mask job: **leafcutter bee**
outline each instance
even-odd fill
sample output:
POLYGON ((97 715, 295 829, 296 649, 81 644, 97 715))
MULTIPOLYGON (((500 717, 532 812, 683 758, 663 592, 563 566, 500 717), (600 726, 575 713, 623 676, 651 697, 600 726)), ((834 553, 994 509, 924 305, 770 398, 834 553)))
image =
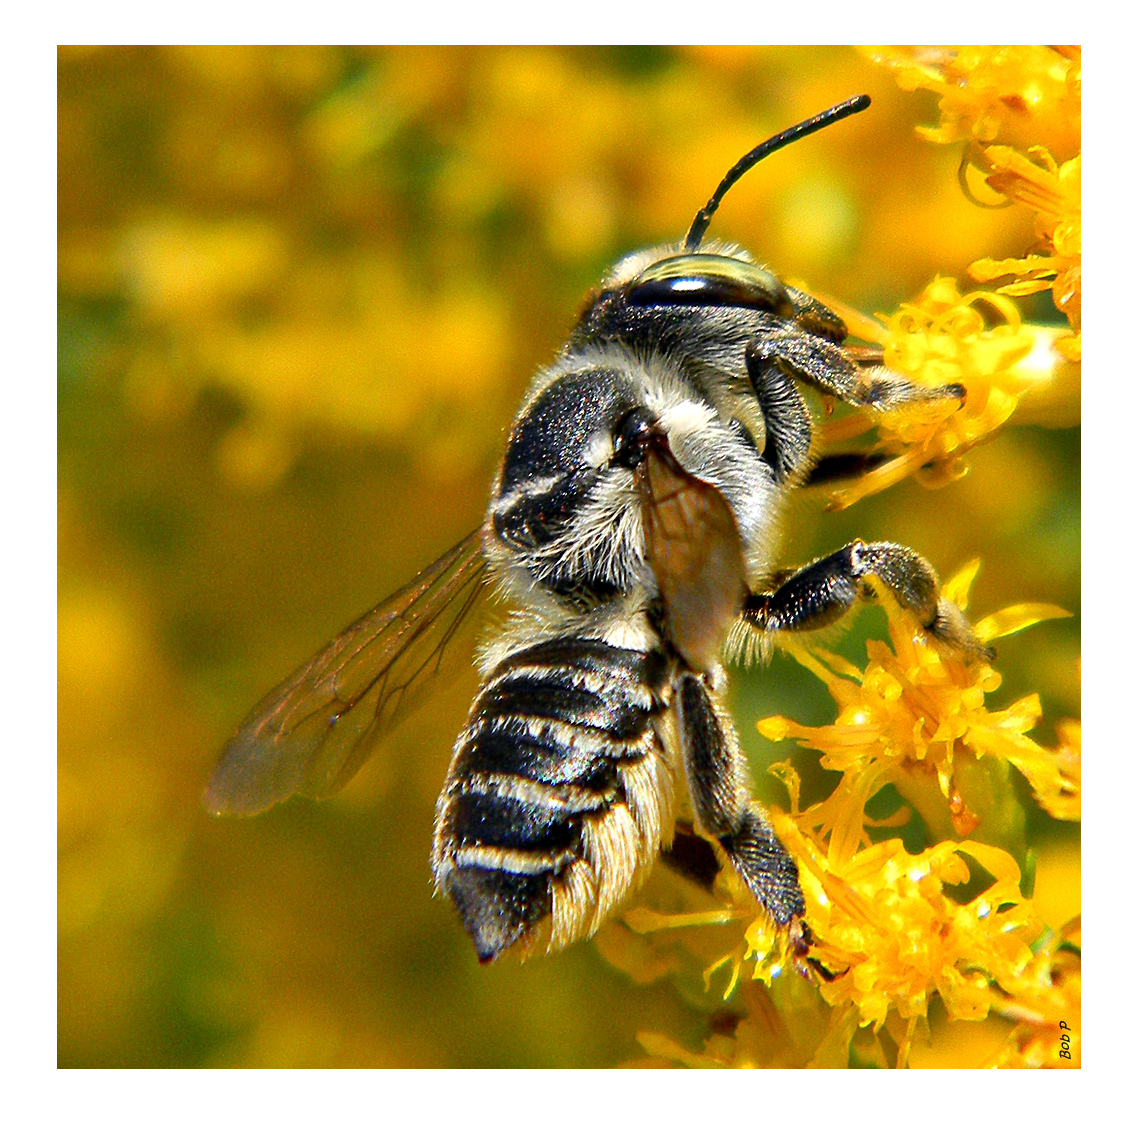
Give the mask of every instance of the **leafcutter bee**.
POLYGON ((293 795, 326 796, 354 776, 418 687, 429 681, 452 637, 490 587, 513 607, 508 621, 481 649, 481 685, 459 736, 437 812, 432 861, 436 888, 453 902, 481 960, 557 949, 593 933, 673 842, 678 785, 686 784, 695 831, 735 868, 770 921, 801 941, 805 908, 795 864, 750 793, 744 756, 725 705, 721 652, 828 625, 883 582, 937 640, 975 652, 979 647, 926 561, 901 545, 857 542, 796 570, 776 570, 779 519, 788 493, 820 469, 802 386, 869 410, 953 403, 961 387, 918 387, 847 345, 844 321, 819 301, 785 284, 738 247, 703 241, 711 217, 734 182, 769 153, 869 105, 864 95, 834 107, 758 145, 729 172, 681 242, 636 253, 618 262, 590 297, 558 358, 534 377, 510 430, 483 526, 353 625, 263 700, 231 739, 213 775, 205 800, 213 813, 255 814, 293 795))

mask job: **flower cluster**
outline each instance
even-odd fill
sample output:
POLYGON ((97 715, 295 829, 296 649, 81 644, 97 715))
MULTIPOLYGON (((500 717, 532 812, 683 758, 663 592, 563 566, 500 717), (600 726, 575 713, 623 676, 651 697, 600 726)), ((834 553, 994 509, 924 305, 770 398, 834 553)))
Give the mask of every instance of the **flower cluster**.
MULTIPOLYGON (((883 462, 865 477, 833 492, 831 509, 841 509, 912 474, 931 487, 956 479, 967 470, 963 455, 1009 420, 1023 395, 1030 391, 1057 406, 1071 396, 1072 375, 1063 366, 1081 358, 1081 203, 1079 142, 1081 71, 1079 48, 1009 47, 909 48, 869 48, 869 57, 892 68, 903 90, 930 89, 940 96, 941 125, 917 131, 935 143, 967 142, 960 179, 968 192, 967 167, 975 167, 1005 205, 1020 204, 1034 211, 1036 243, 1021 258, 976 260, 968 269, 971 281, 985 283, 1012 278, 993 290, 962 295, 955 280, 937 277, 918 298, 879 322, 840 308, 855 334, 881 348, 884 365, 926 385, 961 384, 968 394, 962 410, 909 411, 879 418, 877 440, 871 451, 883 462), (1024 324, 1009 297, 1024 296, 1050 289, 1057 308, 1066 315, 1074 334, 1024 324), (1070 156, 1059 163, 1054 151, 1070 156)), ((831 421, 825 434, 828 447, 864 433, 873 422, 862 416, 831 421)))
POLYGON ((1045 135, 1059 148, 1077 148, 1080 134, 1081 82, 1081 48, 1031 45, 995 46, 867 47, 864 53, 873 60, 892 69, 899 86, 905 90, 927 89, 939 95, 940 126, 920 129, 920 134, 932 142, 946 144, 962 139, 988 145, 1000 137, 1020 142, 1045 135))
MULTIPOLYGON (((1043 928, 1020 888, 1022 872, 1015 858, 1003 848, 967 839, 981 824, 998 835, 1001 803, 1012 796, 1005 766, 1021 771, 1041 805, 1055 818, 1075 819, 1079 814, 1080 771, 1077 726, 1066 724, 1058 749, 1043 748, 1026 735, 1041 717, 1038 697, 1030 696, 997 713, 988 711, 983 698, 1000 684, 999 673, 984 663, 967 663, 929 642, 909 618, 884 596, 892 644, 868 641, 868 664, 862 671, 834 657, 800 656, 826 683, 840 710, 833 725, 813 729, 777 716, 759 723, 761 732, 774 739, 792 736, 822 752, 822 765, 843 775, 828 799, 799 812, 797 774, 787 765, 777 766, 791 794, 792 816, 775 814, 779 832, 800 865, 816 957, 833 977, 821 983, 821 996, 834 1007, 857 1011, 847 1024, 881 1028, 893 1012, 906 1024, 900 1047, 902 1060, 933 995, 939 995, 949 1018, 980 1020, 994 1010, 1008 1017, 1029 1009, 1026 1025, 1046 1020, 1043 1010, 1071 1016, 1078 1003, 1039 987, 1047 973, 1035 968, 1031 944, 1043 928), (919 813, 930 835, 943 840, 914 855, 897 838, 873 844, 867 829, 882 826, 866 816, 866 803, 888 783, 919 813), (994 882, 961 904, 944 887, 971 881, 966 856, 994 882), (976 769, 985 760, 997 767, 976 769)), ((975 631, 986 642, 1063 612, 1045 606, 1020 604, 979 621, 975 631)), ((759 926, 748 930, 749 952, 769 964, 774 948, 759 926)), ((972 567, 945 586, 962 606, 976 568, 972 567)))
MULTIPOLYGON (((857 1024, 881 1030, 892 1011, 905 1022, 901 1062, 920 1019, 927 1019, 932 998, 939 996, 950 1018, 970 1020, 986 1019, 998 992, 993 987, 1016 979, 1032 960, 1031 942, 1042 929, 1030 903, 1020 894, 1020 867, 1005 851, 969 841, 944 841, 913 856, 897 838, 868 847, 841 864, 827 858, 811 836, 785 821, 783 835, 799 863, 810 904, 809 913, 816 955, 833 977, 820 981, 821 996, 831 1007, 857 1012, 840 1023, 850 1028, 857 1024), (972 877, 965 855, 996 880, 962 905, 946 894, 946 887, 969 883, 972 877)), ((762 937, 751 931, 749 946, 756 955, 764 951, 762 937)))
POLYGON ((913 474, 929 487, 949 482, 968 470, 963 456, 1009 420, 1026 392, 1054 407, 1067 404, 1073 379, 1065 365, 1081 358, 1081 166, 1078 151, 1081 65, 1078 48, 873 48, 869 57, 892 68, 902 89, 931 89, 940 95, 941 126, 918 131, 936 143, 968 141, 960 176, 967 191, 966 167, 975 167, 1006 204, 1022 204, 1034 211, 1036 242, 1020 259, 979 259, 968 268, 971 281, 985 283, 1012 278, 993 290, 962 294, 955 279, 937 277, 920 295, 893 314, 873 320, 826 298, 843 315, 853 334, 879 348, 884 365, 926 386, 958 383, 967 391, 963 409, 910 409, 887 415, 842 417, 828 423, 824 435, 828 450, 877 426, 877 438, 870 452, 882 462, 873 472, 832 492, 831 509, 842 509, 913 474), (1074 334, 1024 323, 1009 297, 1024 296, 1050 289, 1057 308, 1065 314, 1074 334), (1052 150, 1074 153, 1060 164, 1052 150), (1002 136, 1016 143, 993 143, 1002 136))
MULTIPOLYGON (((811 824, 831 835, 831 856, 851 857, 858 845, 868 841, 861 824, 866 803, 886 784, 894 784, 936 832, 966 836, 979 822, 969 805, 968 785, 983 788, 967 765, 987 758, 1012 765, 1024 775, 1041 805, 1056 818, 1075 819, 1079 812, 1079 745, 1075 737, 1054 751, 1040 746, 1026 735, 1042 717, 1038 695, 1029 696, 998 712, 988 711, 984 699, 1001 685, 1000 673, 983 661, 964 662, 930 641, 906 614, 897 609, 883 586, 878 593, 888 612, 892 646, 872 640, 867 643, 869 662, 863 671, 829 653, 795 652, 797 658, 825 682, 840 711, 833 725, 812 729, 776 715, 759 723, 759 731, 771 741, 792 737, 822 753, 822 767, 843 773, 843 781, 818 812, 811 824)), ((984 644, 1040 621, 1070 615, 1054 606, 1024 604, 1005 609, 978 622, 975 632, 984 644)), ((963 608, 976 570, 975 563, 945 585, 945 595, 963 608)))
POLYGON ((913 474, 929 487, 948 482, 965 473, 964 453, 986 440, 1011 417, 1024 393, 1045 388, 1055 374, 1055 362, 1045 355, 1056 331, 1023 324, 1013 302, 1002 295, 980 292, 962 295, 952 278, 936 278, 915 300, 903 304, 898 311, 877 323, 843 309, 843 316, 854 325, 857 334, 881 347, 884 365, 918 384, 937 386, 954 383, 964 386, 966 397, 959 409, 955 401, 940 406, 903 409, 870 417, 865 411, 827 421, 822 433, 826 448, 831 450, 875 427, 877 436, 872 451, 884 459, 879 467, 829 493, 831 509, 842 509, 913 474), (994 314, 1003 322, 988 327, 984 313, 994 314))
MULTIPOLYGON (((731 902, 716 910, 668 916, 641 907, 625 917, 628 929, 667 938, 673 946, 657 952, 651 977, 682 969, 677 943, 696 953, 699 932, 749 920, 741 940, 716 957, 702 975, 706 987, 716 980, 762 1015, 763 1035, 746 1028, 747 1016, 696 1053, 661 1035, 641 1035, 644 1049, 659 1060, 696 1065, 846 1064, 852 1050, 871 1062, 905 1065, 934 1004, 948 1019, 980 1022, 995 1014, 1012 1024, 985 1063, 1002 1066, 1055 1064, 1063 1027, 1077 1026, 1080 994, 1076 939, 1071 932, 1048 933, 1024 890, 1021 864, 1006 847, 967 837, 982 825, 999 834, 1001 803, 1014 800, 1006 766, 1023 773, 1040 803, 1055 817, 1076 818, 1079 804, 1079 755, 1077 725, 1061 726, 1060 747, 1048 750, 1025 736, 1041 716, 1037 697, 1027 698, 999 712, 988 712, 983 698, 999 685, 999 675, 986 664, 968 663, 930 642, 901 609, 884 596, 892 644, 870 641, 864 671, 832 655, 797 654, 826 683, 841 712, 832 724, 814 729, 778 716, 759 723, 770 739, 793 737, 822 752, 822 765, 843 775, 828 799, 800 810, 800 777, 788 763, 772 768, 788 787, 791 811, 771 811, 776 830, 797 862, 807 904, 808 946, 795 946, 755 916, 745 891, 726 870, 717 886, 731 902), (904 796, 936 842, 912 854, 898 837, 873 842, 869 831, 904 824, 908 811, 876 822, 866 814, 866 803, 888 783, 904 796), (814 1008, 802 992, 809 977, 817 984, 814 1008), (985 759, 998 767, 976 771, 985 759)), ((975 629, 986 642, 1062 612, 1043 605, 1019 605, 988 616, 975 629)), ((945 586, 962 603, 975 566, 945 586)))
POLYGON ((1045 148, 1032 148, 1030 157, 1006 146, 988 146, 980 157, 988 185, 1008 198, 1035 209, 1038 248, 1019 259, 980 259, 968 269, 973 280, 985 282, 1009 275, 1017 279, 998 288, 997 292, 1017 297, 1051 289, 1056 307, 1066 315, 1075 334, 1057 339, 1055 348, 1073 363, 1081 359, 1081 156, 1076 156, 1060 165, 1045 148))
POLYGON ((1074 334, 1057 341, 1056 348, 1065 358, 1077 362, 1081 355, 1081 192, 1080 188, 1081 48, 1075 47, 1016 46, 1002 48, 966 46, 927 48, 871 48, 868 56, 892 68, 902 89, 929 89, 940 95, 940 127, 920 130, 923 136, 937 144, 968 140, 967 162, 983 173, 987 186, 1008 202, 1029 206, 1035 213, 1038 244, 1020 259, 976 261, 969 271, 973 280, 987 282, 1006 275, 1016 278, 996 291, 1009 295, 1023 295, 1051 289, 1056 307, 1067 316, 1074 334))
POLYGON ((1026 968, 1015 977, 1001 982, 1006 994, 993 1001, 993 1010, 1014 1024, 1014 1029, 991 1062, 993 1068, 1038 1068, 1054 1065, 1057 1058, 1066 1059, 1072 1067, 1081 1067, 1081 1034, 1077 1028, 1081 1002, 1081 920, 1077 917, 1044 940, 1026 968))

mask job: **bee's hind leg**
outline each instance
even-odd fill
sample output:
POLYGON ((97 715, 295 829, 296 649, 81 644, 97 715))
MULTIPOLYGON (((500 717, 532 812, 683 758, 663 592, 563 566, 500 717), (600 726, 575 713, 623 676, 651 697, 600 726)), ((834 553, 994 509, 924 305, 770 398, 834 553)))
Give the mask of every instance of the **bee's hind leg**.
POLYGON ((764 810, 749 794, 746 766, 733 726, 708 689, 703 677, 686 672, 677 681, 675 703, 683 757, 696 825, 702 833, 718 841, 770 920, 781 927, 800 924, 806 908, 795 863, 776 835, 764 810))
POLYGON ((824 486, 862 478, 891 459, 888 454, 872 452, 845 452, 824 455, 814 462, 801 482, 804 487, 824 486))

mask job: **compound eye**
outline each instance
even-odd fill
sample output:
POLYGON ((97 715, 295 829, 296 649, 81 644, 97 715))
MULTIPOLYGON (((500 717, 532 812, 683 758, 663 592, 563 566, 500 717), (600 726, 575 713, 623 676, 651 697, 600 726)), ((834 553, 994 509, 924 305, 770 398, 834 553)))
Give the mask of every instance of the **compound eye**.
POLYGON ((752 263, 717 254, 685 254, 659 261, 645 269, 630 287, 626 298, 634 305, 710 305, 724 307, 750 307, 788 318, 793 316, 794 308, 786 288, 774 274, 752 263))
POLYGON ((653 436, 653 418, 644 407, 636 407, 623 416, 616 424, 613 435, 613 453, 611 461, 612 465, 635 469, 643 460, 653 436))

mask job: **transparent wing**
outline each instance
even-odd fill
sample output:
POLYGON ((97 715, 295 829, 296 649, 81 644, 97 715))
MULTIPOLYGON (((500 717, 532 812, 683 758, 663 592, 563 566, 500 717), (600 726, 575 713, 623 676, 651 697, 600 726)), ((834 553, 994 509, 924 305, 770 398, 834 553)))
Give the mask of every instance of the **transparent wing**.
POLYGON ((203 801, 214 814, 256 814, 296 793, 316 797, 328 795, 348 781, 373 751, 379 738, 408 711, 415 696, 436 676, 463 622, 469 619, 486 586, 486 570, 477 531, 463 540, 392 596, 364 615, 262 700, 229 741, 215 769, 203 801))

